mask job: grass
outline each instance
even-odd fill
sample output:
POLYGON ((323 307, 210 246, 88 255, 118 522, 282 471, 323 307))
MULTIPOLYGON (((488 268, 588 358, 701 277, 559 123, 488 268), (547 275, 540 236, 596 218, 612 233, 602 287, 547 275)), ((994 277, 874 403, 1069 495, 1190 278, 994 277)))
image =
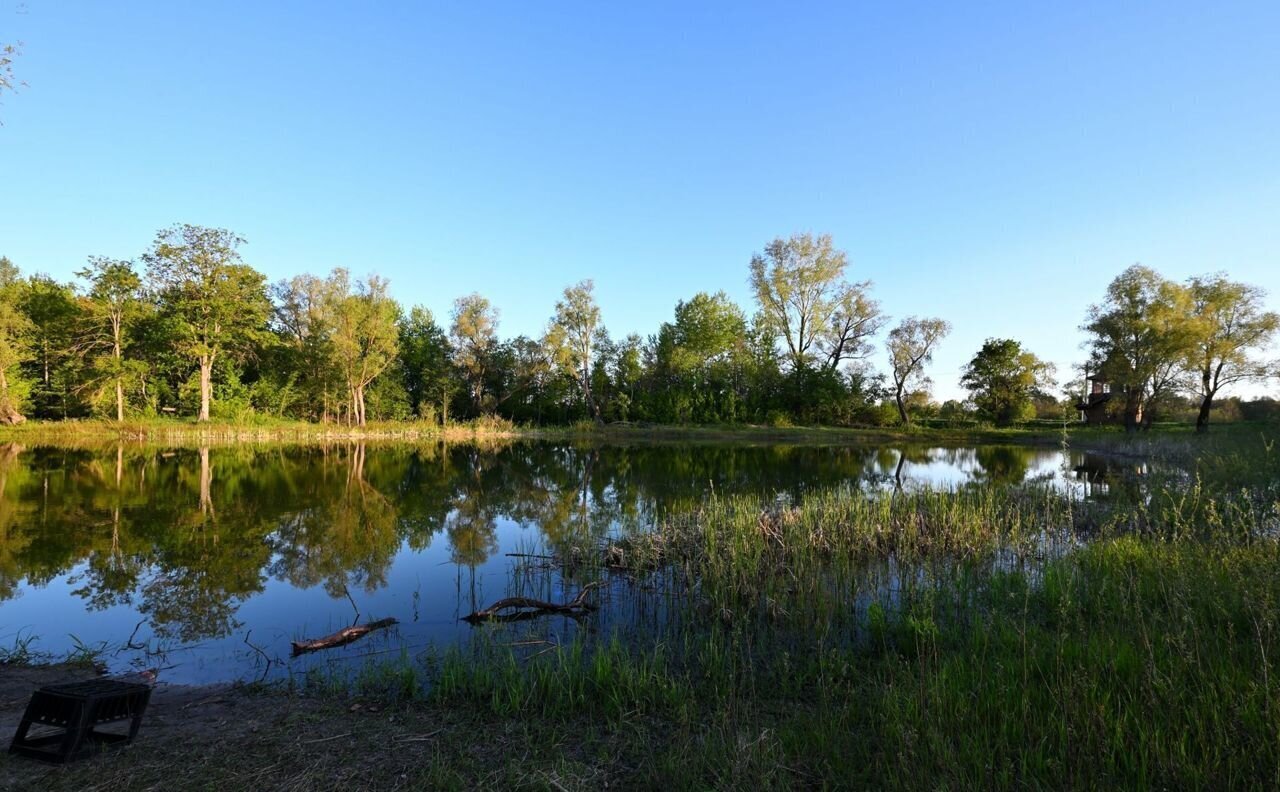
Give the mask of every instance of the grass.
MULTIPOLYGON (((342 738, 324 744, 326 759, 301 749, 286 725, 270 728, 262 745, 237 744, 229 757, 195 749, 188 770, 159 771, 141 755, 112 766, 138 771, 137 786, 182 781, 185 788, 260 785, 295 788, 366 787, 669 788, 1277 788, 1280 776, 1280 465, 1271 432, 1244 427, 1208 439, 1176 436, 1140 438, 1152 468, 1141 479, 1089 501, 1047 486, 982 484, 946 491, 889 489, 867 496, 854 489, 814 494, 797 504, 742 497, 710 497, 696 510, 662 516, 655 525, 611 538, 604 547, 585 539, 548 550, 560 563, 515 571, 513 586, 542 591, 606 579, 594 633, 557 622, 486 625, 467 643, 425 656, 381 657, 340 678, 313 672, 288 699, 342 738), (391 714, 375 722, 348 708, 349 696, 380 702, 391 714), (395 737, 429 724, 443 731, 406 753, 395 737), (364 775, 342 772, 345 758, 364 775)), ((1124 455, 1131 443, 1098 432, 1093 442, 1124 455)), ((90 770, 74 770, 57 783, 85 780, 90 770)))
MULTIPOLYGON (((395 441, 444 440, 460 442, 500 438, 525 438, 555 440, 586 439, 633 442, 734 442, 826 444, 851 443, 935 442, 944 445, 983 443, 1018 443, 1055 444, 1061 440, 1063 424, 1037 421, 1020 427, 1000 428, 967 423, 952 425, 938 422, 900 427, 778 427, 748 424, 708 425, 671 425, 627 423, 597 425, 586 421, 564 426, 522 426, 497 417, 451 423, 446 427, 422 421, 374 421, 363 427, 258 417, 241 423, 221 420, 199 423, 187 418, 137 418, 118 422, 102 419, 32 420, 16 426, 0 426, 0 442, 61 445, 97 444, 119 441, 176 445, 281 442, 317 442, 352 439, 395 441)), ((1188 425, 1161 424, 1152 431, 1131 438, 1115 427, 1069 426, 1070 437, 1076 445, 1101 446, 1138 456, 1167 447, 1193 448, 1199 442, 1188 425)), ((1241 423, 1216 426, 1210 437, 1256 435, 1262 425, 1241 423)))
POLYGON ((36 445, 97 445, 107 442, 147 443, 169 445, 220 445, 242 443, 307 443, 354 439, 393 441, 439 440, 460 441, 513 437, 520 433, 514 425, 502 419, 484 419, 441 426, 423 422, 371 422, 363 427, 266 418, 245 422, 214 421, 199 423, 189 419, 157 418, 153 419, 129 419, 123 422, 95 419, 51 421, 28 421, 18 426, 0 426, 0 441, 36 445))
POLYGON ((39 637, 29 631, 25 633, 19 631, 13 638, 12 646, 0 647, 0 666, 27 666, 47 664, 53 661, 48 655, 35 648, 39 637))
POLYGON ((1273 540, 1209 550, 1192 543, 1130 538, 1103 539, 1037 569, 998 571, 976 585, 939 585, 915 591, 900 607, 870 606, 862 615, 799 641, 770 641, 746 626, 718 623, 643 647, 617 637, 588 652, 580 642, 524 663, 493 646, 467 654, 457 649, 434 669, 425 705, 482 713, 500 722, 536 722, 554 730, 584 719, 632 735, 619 759, 634 786, 688 788, 808 785, 815 782, 882 788, 1165 787, 1188 788, 1273 788, 1280 780, 1280 703, 1276 696, 1280 554, 1273 540), (847 639, 859 627, 862 640, 847 639))
MULTIPOLYGON (((467 712, 491 724, 535 724, 548 735, 567 735, 589 722, 588 741, 613 735, 596 771, 634 787, 684 789, 837 785, 880 788, 1273 788, 1280 783, 1280 545, 1276 540, 1277 503, 1265 491, 1205 473, 1235 467, 1207 459, 1204 470, 1154 482, 1142 497, 1117 498, 1101 507, 1040 487, 887 492, 868 498, 840 492, 818 495, 793 508, 741 498, 713 500, 696 513, 669 516, 653 529, 617 539, 587 564, 590 547, 565 550, 577 579, 624 574, 610 589, 602 610, 626 610, 629 595, 668 603, 666 618, 556 644, 531 642, 505 624, 487 628, 477 641, 427 659, 401 658, 399 670, 361 674, 355 689, 377 695, 377 680, 391 678, 396 698, 424 709, 467 712)), ((1265 473, 1274 462, 1265 447, 1249 466, 1265 473)))

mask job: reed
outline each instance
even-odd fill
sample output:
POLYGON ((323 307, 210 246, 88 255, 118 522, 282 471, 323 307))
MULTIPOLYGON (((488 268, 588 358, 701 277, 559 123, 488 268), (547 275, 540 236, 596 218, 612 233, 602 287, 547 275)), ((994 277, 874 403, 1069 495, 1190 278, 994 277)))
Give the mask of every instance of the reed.
MULTIPOLYGON (((693 788, 751 784, 956 788, 1090 787, 1273 788, 1280 783, 1280 548, 1274 487, 1263 476, 1240 480, 1240 469, 1272 465, 1269 448, 1241 452, 1241 459, 1202 459, 1177 475, 1155 476, 1136 494, 1117 493, 1100 503, 1042 486, 818 493, 796 505, 751 498, 710 498, 699 508, 614 538, 605 548, 573 547, 575 578, 611 580, 605 612, 639 612, 635 599, 664 603, 660 619, 601 624, 603 640, 579 629, 572 640, 533 653, 515 647, 511 627, 486 628, 467 646, 450 650, 429 669, 423 696, 432 703, 563 725, 585 717, 635 731, 631 770, 637 784, 693 788)), ((545 575, 568 574, 565 567, 542 565, 545 575)))

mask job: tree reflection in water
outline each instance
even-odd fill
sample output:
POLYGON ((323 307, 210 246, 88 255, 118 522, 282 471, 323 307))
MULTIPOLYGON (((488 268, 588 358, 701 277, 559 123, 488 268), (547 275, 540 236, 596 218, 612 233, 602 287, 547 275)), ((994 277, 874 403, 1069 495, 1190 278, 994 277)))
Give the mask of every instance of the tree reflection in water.
POLYGON ((234 447, 163 449, 123 445, 97 450, 2 445, 0 454, 0 601, 67 575, 89 611, 126 605, 148 621, 155 636, 188 643, 236 632, 239 607, 274 580, 302 590, 319 586, 332 597, 384 588, 397 555, 426 549, 442 534, 454 564, 473 571, 498 553, 501 524, 522 526, 553 550, 561 550, 652 523, 664 514, 694 510, 711 494, 748 492, 797 500, 814 491, 853 487, 902 487, 908 478, 927 481, 934 468, 960 472, 968 481, 1016 484, 1055 451, 1023 448, 959 449, 646 444, 632 445, 517 443, 495 446, 421 444, 234 447))

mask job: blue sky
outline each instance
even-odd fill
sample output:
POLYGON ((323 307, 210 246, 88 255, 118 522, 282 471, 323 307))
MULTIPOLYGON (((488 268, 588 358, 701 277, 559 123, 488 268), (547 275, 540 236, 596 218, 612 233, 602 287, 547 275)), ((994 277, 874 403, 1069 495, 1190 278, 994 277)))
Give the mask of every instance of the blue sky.
POLYGON ((339 266, 386 275, 401 302, 428 306, 444 321, 453 298, 479 290, 502 310, 502 335, 540 333, 563 286, 594 277, 605 322, 615 336, 654 332, 679 299, 722 288, 750 310, 747 262, 770 238, 805 230, 831 233, 891 316, 937 315, 955 325, 933 365, 937 397, 958 396, 957 372, 987 336, 1014 337, 1064 370, 1081 358, 1077 326, 1115 273, 1139 261, 1175 278, 1221 269, 1266 288, 1280 300, 1280 3, 834 3, 128 3, 0 0, 0 40, 25 43, 15 68, 28 85, 0 107, 0 251, 24 269, 68 279, 90 254, 136 257, 160 227, 181 221, 234 228, 249 240, 244 257, 272 279, 339 266))

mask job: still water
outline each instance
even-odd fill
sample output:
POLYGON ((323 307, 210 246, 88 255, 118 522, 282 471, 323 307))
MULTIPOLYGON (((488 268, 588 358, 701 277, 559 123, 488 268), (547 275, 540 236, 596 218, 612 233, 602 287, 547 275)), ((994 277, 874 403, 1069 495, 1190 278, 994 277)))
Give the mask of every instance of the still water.
POLYGON ((1106 461, 1057 449, 995 446, 971 448, 887 448, 768 445, 599 445, 519 443, 495 447, 355 443, 339 445, 190 448, 116 447, 100 449, 0 446, 0 650, 31 639, 31 648, 59 655, 87 646, 113 671, 158 667, 165 682, 200 683, 303 673, 318 663, 339 663, 379 652, 419 652, 467 641, 474 628, 459 618, 511 593, 523 559, 585 541, 623 535, 672 513, 693 509, 713 494, 752 494, 799 502, 807 493, 837 488, 941 487, 1038 482, 1091 494, 1106 487, 1106 461), (350 646, 291 659, 289 641, 326 635, 354 621, 393 617, 400 625, 350 646))

